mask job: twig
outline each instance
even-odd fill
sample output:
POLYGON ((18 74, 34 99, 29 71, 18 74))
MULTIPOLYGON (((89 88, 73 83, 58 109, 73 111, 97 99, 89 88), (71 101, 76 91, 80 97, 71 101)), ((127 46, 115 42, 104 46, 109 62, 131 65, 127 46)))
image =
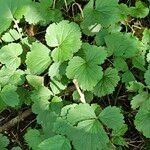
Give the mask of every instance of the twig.
POLYGON ((57 0, 53 0, 53 9, 55 9, 56 1, 57 0))
POLYGON ((82 93, 79 87, 78 82, 75 78, 73 81, 73 82, 76 88, 78 93, 80 96, 80 100, 82 103, 86 103, 84 94, 82 93))
POLYGON ((14 19, 13 19, 15 26, 14 24, 14 28, 16 28, 18 33, 19 33, 20 37, 21 40, 22 38, 22 32, 21 34, 20 29, 18 25, 19 21, 14 19))
POLYGON ((14 118, 2 126, 0 128, 0 133, 9 129, 15 125, 19 122, 23 120, 31 114, 32 114, 32 110, 30 109, 29 109, 25 111, 20 115, 14 118))
POLYGON ((73 2, 72 8, 73 18, 74 16, 74 6, 76 5, 78 8, 80 10, 82 19, 84 18, 84 14, 82 9, 80 5, 81 4, 79 4, 75 2, 74 4, 73 2))
POLYGON ((68 10, 68 6, 66 5, 68 5, 66 0, 64 0, 65 5, 66 9, 67 12, 68 10))

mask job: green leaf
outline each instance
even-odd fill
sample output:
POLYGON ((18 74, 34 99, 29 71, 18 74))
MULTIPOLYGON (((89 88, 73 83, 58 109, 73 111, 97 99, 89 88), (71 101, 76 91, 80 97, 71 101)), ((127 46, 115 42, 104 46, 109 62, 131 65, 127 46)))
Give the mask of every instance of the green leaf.
POLYGON ((147 101, 149 98, 149 96, 147 92, 143 92, 133 97, 131 103, 131 107, 134 109, 136 109, 144 104, 142 103, 146 103, 144 102, 147 101))
POLYGON ((96 39, 96 44, 99 46, 103 46, 105 43, 105 38, 104 40, 105 36, 106 36, 110 33, 109 32, 108 30, 104 28, 104 30, 103 28, 100 32, 99 31, 96 35, 95 41, 96 39))
POLYGON ((144 2, 138 1, 135 3, 135 7, 130 7, 129 10, 131 16, 139 18, 145 18, 149 13, 149 8, 145 6, 147 5, 143 3, 144 2))
POLYGON ((145 28, 143 32, 142 42, 145 44, 147 44, 150 49, 150 44, 149 46, 150 42, 150 39, 149 41, 150 37, 150 29, 146 28, 145 28))
POLYGON ((31 99, 34 103, 32 106, 32 111, 37 114, 41 112, 41 111, 48 110, 49 106, 49 101, 48 101, 51 97, 52 93, 51 92, 47 87, 42 86, 37 89, 33 91, 32 91, 31 95, 31 99))
POLYGON ((17 85, 21 85, 23 84, 25 80, 24 75, 24 71, 20 70, 21 69, 14 70, 14 68, 8 68, 4 66, 0 71, 0 84, 2 87, 6 85, 7 84, 11 84, 17 86, 17 85))
POLYGON ((127 84, 132 81, 135 81, 135 78, 133 74, 130 70, 127 70, 122 76, 122 82, 126 83, 127 84))
POLYGON ((61 11, 59 10, 50 8, 53 2, 53 0, 40 0, 40 4, 39 2, 35 2, 35 1, 30 4, 29 9, 25 15, 25 20, 30 24, 35 24, 33 25, 37 24, 46 25, 50 23, 51 21, 53 22, 57 22, 63 19, 62 16, 61 11))
POLYGON ((51 78, 56 77, 54 76, 58 76, 59 72, 60 63, 58 62, 54 62, 50 67, 48 73, 51 78))
POLYGON ((36 89, 37 89, 42 86, 44 86, 44 78, 40 76, 32 75, 27 75, 26 78, 29 84, 35 88, 36 89))
POLYGON ((63 62, 70 59, 73 55, 73 54, 79 50, 81 46, 81 42, 80 37, 81 39, 81 34, 80 29, 78 25, 72 22, 70 24, 69 21, 64 20, 57 24, 54 23, 50 25, 47 29, 45 38, 47 43, 50 47, 54 47, 55 48, 52 52, 52 56, 54 61, 59 62, 63 62))
POLYGON ((119 71, 127 71, 128 70, 128 66, 124 58, 120 57, 115 57, 114 62, 113 64, 115 68, 119 71))
POLYGON ((0 50, 0 61, 1 63, 6 65, 7 67, 16 69, 17 68, 20 66, 21 62, 21 60, 18 56, 22 54, 23 51, 21 46, 20 44, 12 43, 10 44, 9 44, 5 46, 3 46, 0 50))
POLYGON ((95 113, 91 106, 88 104, 80 104, 78 105, 73 108, 72 108, 68 111, 67 120, 70 124, 74 125, 82 121, 82 120, 86 120, 95 119, 96 117, 95 113))
POLYGON ((108 0, 96 0, 95 3, 95 7, 94 5, 94 1, 92 0, 90 0, 88 4, 87 4, 83 10, 84 15, 84 19, 82 23, 81 22, 81 26, 84 30, 85 29, 91 30, 92 25, 94 25, 94 26, 98 24, 102 25, 103 26, 107 26, 114 23, 118 21, 118 5, 116 0, 106 1, 108 0))
POLYGON ((17 89, 17 87, 13 85, 10 84, 5 86, 4 87, 0 93, 1 99, 9 106, 13 107, 18 106, 20 99, 19 101, 19 96, 16 91, 17 89))
POLYGON ((5 42, 12 42, 18 40, 20 38, 20 34, 14 29, 11 29, 3 35, 1 39, 5 42))
POLYGON ((2 134, 0 134, 0 149, 2 150, 6 150, 6 146, 7 147, 9 143, 9 139, 5 136, 2 134))
POLYGON ((54 135, 56 136, 47 139, 41 142, 38 147, 39 147, 39 150, 71 150, 71 146, 69 140, 63 136, 59 135, 54 135))
POLYGON ((83 54, 82 58, 77 56, 73 57, 74 58, 69 61, 69 64, 66 71, 67 77, 70 79, 77 79, 77 80, 79 84, 82 89, 87 90, 89 91, 93 89, 93 88, 98 82, 102 77, 103 71, 102 73, 102 68, 99 66, 98 65, 103 63, 106 58, 107 54, 105 50, 101 47, 92 46, 88 44, 83 44, 82 48, 83 50, 83 54))
POLYGON ((128 145, 124 138, 122 137, 121 137, 115 136, 117 137, 113 137, 112 140, 113 144, 120 145, 120 146, 124 146, 128 147, 128 145))
POLYGON ((109 141, 109 139, 103 127, 98 120, 93 120, 94 119, 90 120, 86 120, 79 123, 72 133, 69 134, 69 137, 72 141, 72 143, 75 149, 80 150, 100 150, 105 149, 107 144, 109 141))
POLYGON ((61 93, 64 89, 65 91, 66 85, 62 82, 60 82, 62 81, 54 78, 53 78, 51 82, 50 81, 50 86, 51 90, 53 93, 55 95, 61 93))
POLYGON ((28 5, 30 1, 31 0, 14 0, 16 1, 12 0, 1 0, 0 2, 0 6, 2 6, 0 10, 0 14, 4 14, 0 16, 0 35, 9 28, 10 25, 14 18, 17 19, 21 19, 28 9, 28 5))
POLYGON ((124 118, 122 114, 121 115, 121 110, 118 108, 114 106, 113 107, 109 106, 107 107, 103 110, 102 111, 99 116, 99 119, 108 127, 114 130, 119 130, 124 124, 124 118))
POLYGON ((42 73, 47 69, 51 62, 50 53, 51 52, 50 49, 49 49, 44 45, 41 43, 34 42, 31 49, 31 50, 32 51, 27 53, 27 57, 26 61, 27 67, 32 74, 34 74, 38 75, 42 73))
POLYGON ((109 50, 113 52, 115 56, 120 57, 120 56, 124 58, 130 58, 136 56, 139 51, 138 48, 140 48, 141 44, 140 41, 136 40, 138 39, 136 38, 130 34, 126 33, 116 32, 114 33, 113 33, 105 37, 105 41, 107 46, 109 50))
POLYGON ((145 52, 144 54, 140 54, 140 55, 133 58, 132 59, 133 66, 141 70, 142 71, 146 71, 145 66, 146 62, 145 64, 145 52))
POLYGON ((118 75, 118 73, 116 69, 108 68, 107 68, 104 73, 103 77, 102 78, 99 82, 94 89, 94 94, 100 97, 110 94, 115 90, 115 88, 117 85, 120 79, 118 75))
POLYGON ((143 134, 146 138, 150 138, 150 106, 149 108, 150 104, 150 98, 149 101, 148 99, 142 107, 140 107, 140 109, 137 114, 134 121, 135 125, 137 130, 143 133, 143 134))
POLYGON ((145 72, 144 76, 145 80, 145 82, 149 87, 150 85, 150 64, 148 68, 149 69, 145 72))
POLYGON ((46 111, 42 110, 40 111, 39 112, 39 113, 37 117, 37 123, 41 125, 44 133, 46 137, 54 136, 55 135, 52 130, 53 128, 53 126, 56 120, 57 116, 57 114, 56 113, 49 110, 44 110, 46 111))
POLYGON ((41 142, 42 141, 41 136, 39 131, 35 129, 29 129, 26 133, 24 137, 26 142, 28 145, 28 146, 34 150, 38 150, 38 146, 41 142))
MULTIPOLYGON (((86 91, 84 92, 85 98, 86 103, 90 103, 93 99, 93 93, 88 91, 86 91)), ((80 96, 78 92, 76 91, 74 91, 72 95, 73 96, 73 100, 76 102, 80 102, 80 96)))
POLYGON ((10 150, 22 150, 18 145, 17 147, 14 147, 10 150))

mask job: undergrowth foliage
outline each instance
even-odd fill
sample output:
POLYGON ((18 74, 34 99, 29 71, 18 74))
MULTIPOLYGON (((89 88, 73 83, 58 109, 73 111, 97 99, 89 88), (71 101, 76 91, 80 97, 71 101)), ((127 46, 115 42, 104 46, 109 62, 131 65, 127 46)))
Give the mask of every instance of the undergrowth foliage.
MULTIPOLYGON (((110 150, 124 147, 128 148, 128 144, 124 136, 129 126, 125 123, 123 106, 111 105, 104 106, 100 103, 103 98, 117 91, 120 84, 124 85, 127 92, 130 96, 125 100, 130 102, 132 110, 136 111, 134 122, 135 128, 146 138, 150 138, 150 41, 150 29, 137 25, 130 24, 131 19, 139 20, 149 15, 149 2, 136 1, 135 5, 131 6, 121 3, 116 0, 86 0, 82 1, 68 0, 41 0, 37 1, 27 0, 0 0, 0 83, 0 110, 1 112, 8 108, 19 109, 25 106, 32 107, 32 111, 36 116, 37 126, 28 129, 24 136, 24 140, 29 147, 34 150, 110 150), (139 36, 135 30, 140 28, 142 32, 139 36), (72 85, 74 88, 73 92, 68 90, 72 85)), ((0 133, 0 149, 5 150, 9 143, 8 137, 0 133)), ((20 150, 20 147, 13 147, 12 150, 20 150)))

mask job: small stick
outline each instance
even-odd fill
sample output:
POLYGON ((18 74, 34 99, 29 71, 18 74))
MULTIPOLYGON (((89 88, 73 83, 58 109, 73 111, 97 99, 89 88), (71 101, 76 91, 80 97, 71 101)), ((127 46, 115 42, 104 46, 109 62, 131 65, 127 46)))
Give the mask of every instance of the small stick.
POLYGON ((82 103, 86 103, 84 94, 82 93, 79 87, 78 81, 75 79, 74 78, 73 82, 76 88, 78 93, 80 96, 80 100, 82 103))
POLYGON ((19 21, 14 19, 13 19, 15 26, 14 24, 14 28, 16 28, 20 36, 20 39, 22 39, 22 33, 21 33, 18 25, 19 21))
POLYGON ((4 131, 9 129, 15 125, 19 122, 23 120, 27 117, 32 114, 32 113, 31 109, 27 109, 29 110, 24 111, 21 115, 14 118, 2 126, 0 128, 0 133, 4 131))
POLYGON ((82 9, 80 5, 81 4, 79 4, 75 2, 74 4, 73 2, 72 8, 73 18, 74 16, 74 6, 76 5, 78 8, 80 10, 82 19, 84 18, 84 14, 82 9))

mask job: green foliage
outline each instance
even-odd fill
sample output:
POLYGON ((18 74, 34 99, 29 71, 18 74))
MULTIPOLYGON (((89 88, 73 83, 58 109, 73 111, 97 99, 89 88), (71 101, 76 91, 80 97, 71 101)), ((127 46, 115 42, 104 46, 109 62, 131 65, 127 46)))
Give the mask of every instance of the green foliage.
MULTIPOLYGON (((125 134, 128 128, 124 120, 128 120, 129 115, 122 116, 129 113, 122 98, 127 96, 126 101, 130 100, 129 110, 132 112, 134 125, 143 140, 143 136, 150 139, 150 40, 150 31, 146 26, 145 19, 149 13, 149 8, 146 3, 139 0, 134 3, 130 7, 129 0, 127 5, 114 0, 47 0, 0 0, 0 100, 0 112, 6 109, 16 112, 30 107, 37 118, 32 128, 28 128, 24 136, 25 141, 29 148, 35 150, 101 150, 126 149, 125 147, 130 149, 125 134)), ((5 150, 9 143, 8 138, 0 133, 0 149, 5 150)), ((19 150, 24 147, 15 147, 16 143, 10 148, 13 150, 19 150)))
POLYGON ((114 91, 116 86, 120 79, 118 75, 118 73, 116 69, 108 68, 107 68, 104 73, 103 77, 102 78, 95 87, 94 90, 94 94, 100 97, 104 96, 108 94, 110 94, 114 91))
POLYGON ((91 46, 88 44, 83 44, 82 48, 81 57, 77 56, 73 57, 74 58, 69 61, 69 64, 66 71, 67 77, 71 79, 77 79, 82 89, 87 90, 92 90, 93 88, 98 82, 102 77, 103 73, 102 72, 102 68, 99 66, 98 65, 103 63, 106 58, 107 55, 105 50, 101 47, 91 46))
POLYGON ((81 34, 80 29, 78 25, 72 22, 73 23, 69 23, 69 21, 63 21, 58 24, 52 23, 47 29, 45 38, 47 43, 50 47, 54 47, 55 48, 52 52, 52 56, 54 61, 59 62, 63 62, 69 59, 73 56, 73 54, 79 50, 81 46, 81 42, 80 37, 81 39, 81 34))
POLYGON ((33 43, 31 48, 31 52, 28 52, 27 55, 26 63, 27 65, 27 69, 29 69, 29 70, 32 74, 36 74, 38 75, 42 73, 47 69, 51 62, 50 53, 51 52, 47 47, 40 43, 35 43, 37 42, 33 43))
POLYGON ((3 150, 7 150, 6 147, 7 147, 9 143, 9 139, 5 136, 1 134, 0 135, 0 149, 3 150))

